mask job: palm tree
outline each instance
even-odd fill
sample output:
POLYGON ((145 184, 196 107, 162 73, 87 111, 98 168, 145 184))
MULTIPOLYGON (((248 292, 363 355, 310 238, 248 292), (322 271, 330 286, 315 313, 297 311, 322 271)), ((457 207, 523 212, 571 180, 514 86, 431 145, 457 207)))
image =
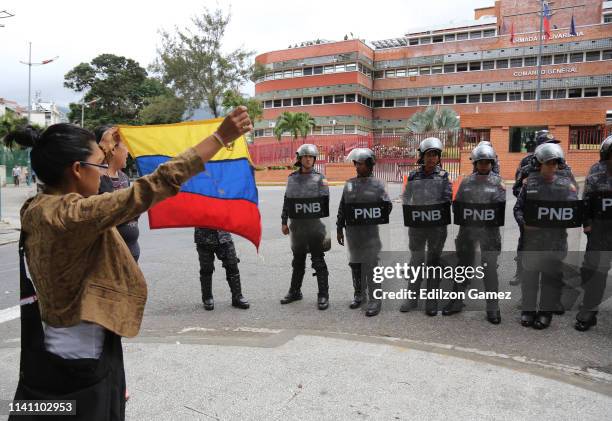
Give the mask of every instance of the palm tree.
POLYGON ((453 109, 446 107, 441 107, 437 108, 433 107, 429 107, 425 110, 414 114, 410 117, 407 129, 412 133, 421 133, 438 130, 447 130, 456 129, 460 127, 459 119, 456 113, 453 109))
POLYGON ((304 140, 310 131, 310 129, 315 127, 316 124, 314 118, 309 113, 305 112, 291 113, 293 112, 283 112, 277 119, 274 130, 274 134, 279 142, 283 134, 287 132, 291 135, 292 148, 293 150, 293 141, 297 139, 300 135, 304 140))

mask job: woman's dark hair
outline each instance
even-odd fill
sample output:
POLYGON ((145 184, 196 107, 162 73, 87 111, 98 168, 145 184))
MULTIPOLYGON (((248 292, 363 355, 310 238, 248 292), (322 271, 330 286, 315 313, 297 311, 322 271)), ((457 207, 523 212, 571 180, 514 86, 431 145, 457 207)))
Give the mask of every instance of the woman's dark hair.
POLYGON ((104 133, 107 130, 115 126, 111 124, 107 124, 105 125, 99 126, 94 130, 96 143, 97 142, 99 144, 104 133))
POLYGON ((11 148, 18 144, 24 147, 32 147, 30 155, 32 167, 38 178, 44 183, 51 186, 55 186, 61 183, 65 169, 77 161, 85 161, 92 153, 91 142, 96 140, 94 134, 87 130, 72 124, 62 123, 50 126, 41 132, 37 129, 30 126, 11 132, 4 137, 4 142, 7 147, 11 148))

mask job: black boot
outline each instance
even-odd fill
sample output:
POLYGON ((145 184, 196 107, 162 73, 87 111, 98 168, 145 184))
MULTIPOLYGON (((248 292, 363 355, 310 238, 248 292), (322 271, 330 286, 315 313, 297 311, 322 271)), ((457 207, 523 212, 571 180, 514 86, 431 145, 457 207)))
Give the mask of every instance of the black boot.
POLYGON ((232 265, 232 267, 227 268, 227 274, 226 278, 231 291, 232 299, 232 306, 242 309, 248 309, 250 305, 247 299, 244 298, 241 292, 241 287, 240 276, 237 265, 232 265))
POLYGON ((374 298, 374 291, 381 288, 380 284, 374 282, 371 274, 368 274, 367 279, 368 299, 368 303, 365 315, 369 317, 378 315, 381 309, 381 299, 374 298))
POLYGON ((350 309, 355 309, 359 308, 362 304, 363 300, 363 292, 361 274, 361 264, 349 263, 351 269, 354 291, 354 296, 352 301, 349 306, 350 309))
MULTIPOLYGON (((451 299, 445 306, 442 311, 442 315, 447 316, 455 314, 461 312, 465 306, 464 302, 462 298, 457 298, 455 299, 451 299)), ((464 283, 460 283, 454 282, 453 289, 454 292, 461 293, 466 289, 464 283)))
POLYGON ((551 323, 553 313, 549 311, 541 311, 537 313, 533 326, 535 329, 540 330, 545 329, 549 327, 551 323))
POLYGON ((294 268, 292 274, 291 283, 289 291, 286 296, 282 299, 280 301, 281 304, 287 304, 296 301, 301 300, 303 297, 301 292, 301 288, 304 275, 305 271, 299 271, 294 268))
POLYGON ((212 273, 201 273, 200 278, 202 297, 202 301, 204 305, 205 310, 210 311, 214 309, 214 301, 212 293, 212 273))
MULTIPOLYGON (((426 299, 425 311, 426 315, 432 317, 438 315, 438 303, 437 299, 433 298, 433 299, 426 299)), ((434 279, 427 279, 427 292, 429 292, 438 289, 439 285, 438 280, 434 279)))
POLYGON ((487 310, 486 313, 486 317, 489 322, 493 324, 500 324, 501 322, 501 315, 500 310, 487 310))
POLYGON ((327 270, 323 270, 319 269, 316 273, 317 280, 318 286, 318 309, 323 310, 327 309, 329 304, 328 283, 328 274, 327 270))
POLYGON ((521 314, 521 325, 525 327, 532 327, 534 323, 536 315, 536 311, 522 311, 521 314))
POLYGON ((592 327, 597 325, 597 311, 586 311, 582 310, 578 312, 576 318, 575 329, 582 332, 587 331, 592 327))

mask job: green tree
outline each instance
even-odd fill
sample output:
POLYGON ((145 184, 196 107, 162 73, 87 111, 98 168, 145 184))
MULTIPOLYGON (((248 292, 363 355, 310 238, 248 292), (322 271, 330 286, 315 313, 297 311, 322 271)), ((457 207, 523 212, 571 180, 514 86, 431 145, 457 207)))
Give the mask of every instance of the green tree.
POLYGON ((263 114, 263 109, 260 101, 253 98, 243 96, 239 91, 233 90, 229 90, 224 93, 222 105, 226 114, 239 105, 246 106, 249 116, 253 122, 260 120, 263 114))
MULTIPOLYGON (((140 111, 149 104, 152 98, 163 96, 173 97, 172 91, 159 80, 148 77, 147 71, 134 60, 111 54, 102 54, 93 59, 90 63, 81 63, 66 74, 64 86, 78 92, 85 92, 84 101, 87 102, 98 99, 94 104, 85 108, 85 127, 94 128, 100 125, 117 123, 130 124, 137 123, 140 111)), ((70 121, 80 122, 81 116, 81 103, 71 103, 68 117, 70 121)))
POLYGON ((292 147, 293 149, 293 141, 297 139, 300 135, 305 140, 310 130, 310 129, 315 127, 316 124, 314 118, 310 116, 307 112, 301 112, 295 113, 287 112, 283 112, 277 119, 274 130, 274 134, 280 142, 283 133, 289 133, 291 137, 292 147))
POLYGON ((459 128, 460 124, 459 119, 456 113, 453 109, 446 107, 442 107, 438 108, 434 107, 429 107, 425 110, 414 114, 409 118, 407 129, 412 133, 421 133, 438 130, 449 130, 459 128))
POLYGON ((237 90, 241 84, 247 81, 253 73, 253 67, 249 63, 251 56, 255 53, 239 48, 227 54, 222 52, 222 44, 226 29, 230 21, 230 14, 225 15, 222 10, 217 9, 213 11, 205 8, 201 14, 192 18, 193 28, 185 28, 181 30, 177 27, 174 34, 160 30, 162 47, 158 49, 158 56, 151 69, 160 74, 163 81, 171 86, 177 95, 184 99, 190 112, 198 108, 203 104, 207 105, 215 117, 220 116, 223 93, 229 90, 237 90))
POLYGON ((180 122, 186 110, 186 106, 183 100, 172 96, 163 95, 150 98, 149 103, 139 112, 139 122, 143 124, 164 124, 180 122))

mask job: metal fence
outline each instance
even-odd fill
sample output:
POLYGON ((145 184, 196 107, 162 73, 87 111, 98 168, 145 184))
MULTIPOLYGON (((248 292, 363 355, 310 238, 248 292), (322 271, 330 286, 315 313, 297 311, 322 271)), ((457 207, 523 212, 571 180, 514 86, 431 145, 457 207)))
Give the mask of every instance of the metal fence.
POLYGON ((571 126, 569 132, 569 146, 570 150, 599 150, 601 143, 604 139, 612 134, 612 125, 608 125, 606 126, 602 125, 600 126, 571 126))
POLYGON ((344 163, 351 150, 358 147, 367 147, 373 150, 376 156, 377 164, 374 171, 376 176, 389 182, 401 182, 410 171, 418 167, 418 144, 427 137, 437 137, 442 141, 445 147, 442 157, 443 166, 454 178, 460 174, 460 158, 462 150, 470 150, 479 142, 483 140, 490 140, 490 131, 486 129, 477 130, 463 129, 440 131, 417 134, 409 134, 398 136, 364 135, 344 136, 310 136, 305 139, 290 140, 285 138, 280 142, 272 144, 256 144, 248 146, 254 163, 259 166, 277 166, 292 165, 295 161, 295 151, 301 144, 310 143, 317 145, 319 152, 317 159, 317 169, 324 173, 327 163, 344 163))

